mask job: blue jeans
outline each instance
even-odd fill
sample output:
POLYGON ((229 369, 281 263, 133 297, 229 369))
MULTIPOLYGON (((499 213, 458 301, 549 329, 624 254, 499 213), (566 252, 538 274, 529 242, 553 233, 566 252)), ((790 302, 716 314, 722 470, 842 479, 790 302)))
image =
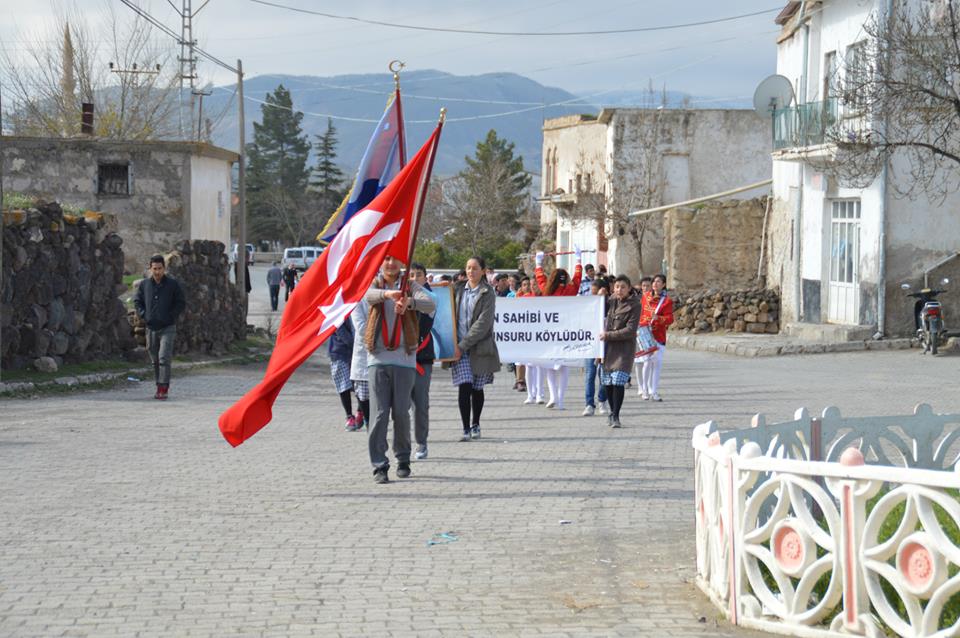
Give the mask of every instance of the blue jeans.
MULTIPOLYGON (((585 359, 585 405, 596 407, 594 400, 595 389, 599 370, 599 366, 596 362, 596 359, 585 359)), ((605 387, 600 383, 598 392, 596 392, 597 400, 602 403, 607 400, 605 387)))

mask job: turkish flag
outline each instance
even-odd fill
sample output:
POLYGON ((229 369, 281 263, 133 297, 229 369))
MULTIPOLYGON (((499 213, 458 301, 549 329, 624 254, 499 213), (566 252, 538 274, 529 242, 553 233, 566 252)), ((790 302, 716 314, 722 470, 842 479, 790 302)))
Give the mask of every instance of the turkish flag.
POLYGON ((272 419, 272 407, 281 389, 292 374, 344 321, 369 288, 384 258, 389 255, 406 262, 410 257, 442 127, 439 123, 437 128, 411 161, 369 205, 349 220, 302 278, 285 306, 275 345, 263 380, 220 416, 219 425, 222 434, 231 445, 237 446, 255 434, 272 419))

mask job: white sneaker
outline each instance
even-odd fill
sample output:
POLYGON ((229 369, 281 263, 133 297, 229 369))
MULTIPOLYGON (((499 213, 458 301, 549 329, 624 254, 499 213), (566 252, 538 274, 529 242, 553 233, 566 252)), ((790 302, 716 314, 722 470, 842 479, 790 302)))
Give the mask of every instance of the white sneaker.
POLYGON ((662 399, 658 393, 654 393, 652 396, 652 400, 656 402, 662 402, 662 399))
POLYGON ((534 404, 536 402, 534 398, 528 397, 523 403, 526 405, 534 404))
POLYGON ((582 414, 582 416, 593 416, 595 412, 595 410, 594 406, 588 405, 586 405, 584 410, 582 414))
POLYGON ((641 395, 642 400, 645 401, 649 401, 650 399, 650 395, 643 393, 641 395))
POLYGON ((556 405, 554 401, 551 401, 546 403, 545 407, 549 409, 553 409, 556 405))
POLYGON ((415 454, 415 458, 418 460, 422 460, 428 458, 428 449, 426 444, 418 445, 415 454))
POLYGON ((609 409, 608 405, 606 401, 599 402, 598 410, 598 414, 605 415, 609 414, 609 409))
POLYGON ((638 393, 637 391, 638 396, 646 396, 642 388, 638 388, 638 393))
POLYGON ((541 405, 545 403, 545 401, 543 397, 538 397, 536 401, 536 404, 540 404, 541 405))

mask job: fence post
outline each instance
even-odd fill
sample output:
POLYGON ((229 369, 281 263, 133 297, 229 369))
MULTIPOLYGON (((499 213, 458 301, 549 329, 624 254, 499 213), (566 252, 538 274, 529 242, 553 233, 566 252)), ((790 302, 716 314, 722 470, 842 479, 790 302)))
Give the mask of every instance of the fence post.
MULTIPOLYGON (((858 482, 854 480, 843 480, 839 482, 840 488, 841 538, 839 543, 840 563, 843 574, 843 626, 847 630, 859 633, 862 629, 859 617, 861 606, 868 610, 869 604, 860 564, 860 550, 865 522, 865 503, 857 498, 856 489, 858 482)), ((864 465, 864 456, 857 448, 848 448, 841 456, 840 463, 845 466, 852 467, 864 465)))

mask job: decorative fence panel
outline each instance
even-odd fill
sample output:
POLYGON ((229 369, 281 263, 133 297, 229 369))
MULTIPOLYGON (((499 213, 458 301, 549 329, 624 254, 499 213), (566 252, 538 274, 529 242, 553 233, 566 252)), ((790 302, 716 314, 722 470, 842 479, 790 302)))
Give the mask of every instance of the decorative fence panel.
POLYGON ((713 421, 694 429, 698 584, 735 624, 803 636, 866 636, 943 637, 960 635, 960 473, 956 470, 960 440, 960 415, 938 415, 921 403, 911 415, 871 418, 844 418, 836 408, 826 408, 820 418, 810 418, 805 410, 798 410, 793 421, 768 425, 760 414, 753 419, 753 427, 721 433, 713 421))

